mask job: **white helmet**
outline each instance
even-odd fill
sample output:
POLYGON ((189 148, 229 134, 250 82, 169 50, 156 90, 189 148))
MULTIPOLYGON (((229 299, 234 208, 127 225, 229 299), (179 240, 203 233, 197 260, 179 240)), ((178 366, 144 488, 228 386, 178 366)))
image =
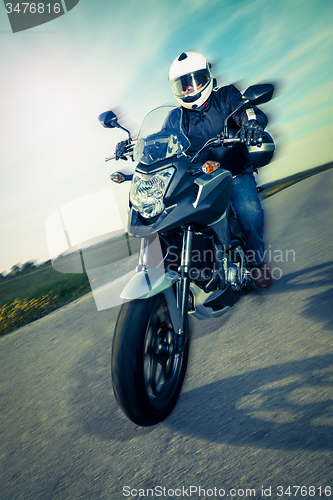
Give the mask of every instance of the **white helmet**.
POLYGON ((198 108, 206 102, 212 91, 213 85, 213 80, 211 72, 211 65, 204 56, 195 52, 184 52, 174 60, 170 68, 169 77, 174 95, 180 105, 189 109, 194 109, 198 108))

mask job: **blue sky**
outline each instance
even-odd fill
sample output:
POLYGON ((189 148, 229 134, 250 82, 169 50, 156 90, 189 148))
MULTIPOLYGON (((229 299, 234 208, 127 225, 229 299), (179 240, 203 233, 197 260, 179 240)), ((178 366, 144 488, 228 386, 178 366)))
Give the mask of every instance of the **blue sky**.
MULTIPOLYGON (((110 188, 109 173, 120 168, 120 163, 104 163, 104 158, 112 154, 116 143, 125 138, 121 132, 103 129, 97 121, 98 113, 108 109, 116 109, 124 125, 136 133, 145 114, 155 106, 175 103, 167 77, 170 64, 184 50, 197 50, 211 60, 219 84, 236 83, 241 91, 254 82, 278 82, 277 98, 263 107, 270 117, 269 130, 277 141, 278 149, 275 161, 261 171, 258 182, 265 182, 333 160, 332 132, 333 98, 333 2, 329 0, 207 0, 122 0, 99 0, 95 2, 80 0, 79 4, 67 14, 47 24, 16 34, 11 33, 4 6, 0 4, 0 102, 1 108, 0 123, 1 229, 0 272, 9 270, 12 265, 30 260, 42 261, 49 259, 44 222, 55 210, 76 200, 110 188)), ((120 190, 125 208, 126 196, 123 185, 120 190)))

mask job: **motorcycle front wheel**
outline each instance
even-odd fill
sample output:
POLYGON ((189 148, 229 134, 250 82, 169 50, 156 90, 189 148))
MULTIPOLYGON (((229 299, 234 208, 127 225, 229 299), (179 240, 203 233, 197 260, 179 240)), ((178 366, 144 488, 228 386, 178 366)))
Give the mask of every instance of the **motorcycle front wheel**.
POLYGON ((133 300, 122 305, 116 325, 114 334, 111 360, 113 389, 118 404, 131 421, 140 426, 154 425, 163 420, 170 414, 176 403, 182 387, 188 363, 189 345, 188 323, 186 324, 185 339, 185 344, 181 352, 176 352, 176 334, 172 326, 166 302, 163 293, 150 298, 133 300))

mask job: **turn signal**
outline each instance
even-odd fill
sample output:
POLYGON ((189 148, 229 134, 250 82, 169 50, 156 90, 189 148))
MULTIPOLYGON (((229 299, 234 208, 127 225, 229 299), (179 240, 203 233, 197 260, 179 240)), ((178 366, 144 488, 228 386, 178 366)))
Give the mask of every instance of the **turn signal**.
POLYGON ((220 163, 212 161, 207 161, 202 167, 202 171, 207 174, 210 174, 214 172, 220 167, 220 163))
POLYGON ((116 172, 112 174, 111 173, 110 178, 111 180, 116 183, 121 183, 125 181, 126 180, 124 175, 120 172, 116 172))

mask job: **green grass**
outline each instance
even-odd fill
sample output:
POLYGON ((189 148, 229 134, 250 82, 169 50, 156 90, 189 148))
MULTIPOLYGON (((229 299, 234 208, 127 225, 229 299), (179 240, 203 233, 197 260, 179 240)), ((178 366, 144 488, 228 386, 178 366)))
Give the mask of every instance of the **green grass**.
POLYGON ((6 279, 0 282, 0 335, 5 334, 17 328, 40 318, 64 305, 65 305, 90 291, 90 285, 86 274, 69 274, 59 273, 52 268, 51 264, 45 266, 17 276, 6 279))
POLYGON ((330 169, 333 168, 333 162, 331 162, 326 164, 310 169, 298 173, 288 177, 271 182, 261 186, 260 199, 264 199, 300 181, 317 174, 330 169))
POLYGON ((4 335, 26 324, 38 319, 88 293, 91 289, 87 274, 83 271, 82 262, 86 270, 91 270, 116 263, 114 279, 123 273, 121 262, 125 258, 138 252, 140 243, 139 238, 129 238, 125 234, 85 249, 80 252, 79 250, 56 260, 53 268, 51 263, 25 273, 8 277, 0 282, 0 335, 4 335))
POLYGON ((64 297, 75 294, 77 290, 87 286, 89 287, 89 283, 86 274, 68 274, 60 273, 54 270, 51 264, 38 268, 27 273, 10 278, 0 282, 0 307, 7 303, 11 302, 18 298, 24 298, 30 300, 34 298, 48 294, 50 291, 54 291, 60 297, 64 297))

